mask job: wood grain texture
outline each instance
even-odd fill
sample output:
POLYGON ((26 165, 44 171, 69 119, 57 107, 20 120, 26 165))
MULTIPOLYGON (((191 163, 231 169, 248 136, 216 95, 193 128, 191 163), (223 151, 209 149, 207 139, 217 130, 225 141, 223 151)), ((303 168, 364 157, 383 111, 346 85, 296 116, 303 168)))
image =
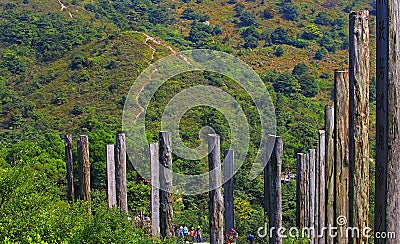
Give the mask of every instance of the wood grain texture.
POLYGON ((234 173, 234 150, 230 149, 231 150, 225 150, 224 153, 224 202, 225 214, 224 212, 225 220, 225 227, 226 231, 228 231, 232 228, 234 228, 234 181, 233 177, 234 173))
POLYGON ((316 211, 315 207, 316 203, 316 182, 315 167, 316 153, 315 149, 309 149, 308 157, 309 173, 309 205, 310 203, 309 210, 309 227, 313 228, 314 232, 311 236, 311 242, 309 243, 314 244, 315 242, 315 223, 316 211))
MULTIPOLYGON (((326 151, 325 149, 326 157, 326 184, 326 226, 336 226, 336 221, 334 217, 334 198, 335 198, 334 194, 335 184, 334 186, 335 181, 334 158, 334 109, 330 106, 325 106, 325 142, 326 151)), ((328 244, 334 243, 333 237, 328 234, 326 239, 328 244)))
MULTIPOLYGON (((326 176, 325 172, 326 168, 325 160, 326 162, 325 153, 326 148, 325 145, 325 131, 323 130, 319 130, 318 157, 318 168, 317 175, 319 175, 318 180, 318 189, 319 193, 318 198, 319 205, 318 206, 318 219, 319 233, 321 233, 322 228, 326 226, 326 176)), ((326 234, 325 234, 320 237, 318 237, 318 243, 321 244, 325 244, 326 242, 326 234)))
MULTIPOLYGON (((349 96, 350 100, 349 107, 350 111, 349 138, 350 136, 349 153, 349 177, 350 181, 349 190, 349 199, 350 203, 349 208, 349 224, 353 227, 357 227, 362 230, 369 226, 368 211, 369 213, 369 140, 368 136, 369 130, 369 72, 370 62, 369 39, 369 12, 365 10, 351 13, 349 19, 349 84, 350 92, 349 96)), ((350 238, 349 243, 368 243, 368 238, 363 235, 359 237, 350 238)))
POLYGON ((399 132, 400 116, 400 32, 399 28, 400 22, 400 17, 399 2, 396 0, 390 0, 386 1, 377 1, 377 42, 376 59, 377 84, 376 89, 377 93, 376 110, 376 171, 375 220, 374 222, 376 231, 385 232, 395 232, 397 239, 375 239, 375 243, 398 243, 398 239, 400 235, 400 191, 399 180, 400 166, 400 136, 399 132))
MULTIPOLYGON (((334 205, 335 213, 335 219, 340 216, 343 216, 349 219, 349 168, 349 125, 350 121, 349 114, 350 116, 349 105, 350 102, 349 95, 350 90, 349 85, 349 72, 346 70, 338 70, 334 72, 334 116, 335 120, 334 125, 334 136, 335 168, 335 207, 334 205)), ((336 238, 338 243, 347 243, 347 237, 340 235, 336 238)))
POLYGON ((126 213, 128 212, 127 195, 126 171, 126 141, 125 134, 123 133, 117 133, 116 136, 115 158, 116 172, 116 181, 117 201, 118 207, 119 207, 121 211, 126 213))
POLYGON ((85 135, 81 135, 78 141, 78 155, 79 169, 80 195, 80 199, 84 201, 90 201, 90 172, 89 151, 89 141, 87 136, 85 135))
POLYGON ((395 232, 397 239, 392 239, 388 240, 388 243, 398 243, 398 238, 400 238, 400 162, 400 91, 400 11, 400 4, 398 0, 389 0, 389 41, 388 84, 388 148, 387 175, 387 231, 391 232, 395 232))
POLYGON ((173 224, 173 219, 174 215, 173 208, 173 201, 172 194, 173 190, 172 175, 172 136, 171 132, 159 132, 159 157, 160 167, 159 171, 160 175, 160 192, 159 190, 160 198, 160 232, 161 236, 165 237, 173 235, 174 231, 173 224))
POLYGON ((72 144, 72 135, 65 135, 64 141, 65 143, 65 155, 66 165, 67 191, 67 198, 70 203, 74 201, 75 196, 74 187, 73 167, 73 163, 72 144))
POLYGON ((305 221, 304 223, 305 213, 305 183, 304 183, 306 175, 305 176, 305 171, 304 154, 302 153, 298 153, 297 156, 297 160, 296 181, 296 224, 299 229, 301 229, 305 227, 305 221))
POLYGON ((150 153, 151 180, 151 209, 152 231, 152 236, 156 238, 160 236, 160 200, 159 191, 160 187, 159 170, 159 148, 158 143, 151 143, 149 147, 150 153))
POLYGON ((267 191, 263 194, 267 195, 268 207, 268 219, 269 227, 274 229, 272 232, 272 236, 270 236, 269 243, 274 244, 282 244, 282 238, 277 231, 282 227, 282 200, 281 177, 281 173, 283 150, 283 141, 282 137, 275 137, 275 142, 273 150, 270 158, 268 162, 264 171, 265 177, 264 176, 267 191))
POLYGON ((108 204, 109 208, 113 208, 117 205, 116 188, 116 181, 115 162, 115 158, 114 153, 115 149, 113 144, 110 144, 106 146, 106 169, 107 179, 106 183, 107 187, 107 194, 108 204))
POLYGON ((220 139, 219 135, 211 134, 208 137, 208 148, 209 152, 208 156, 209 178, 209 184, 210 188, 209 197, 209 214, 210 236, 210 244, 224 244, 224 227, 223 229, 224 201, 221 188, 222 174, 221 166, 220 149, 220 139))

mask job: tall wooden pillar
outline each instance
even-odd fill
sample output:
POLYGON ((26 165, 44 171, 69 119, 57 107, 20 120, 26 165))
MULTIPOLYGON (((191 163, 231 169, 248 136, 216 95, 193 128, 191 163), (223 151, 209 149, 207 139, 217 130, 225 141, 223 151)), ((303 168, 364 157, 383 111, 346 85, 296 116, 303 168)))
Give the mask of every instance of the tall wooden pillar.
POLYGON ((123 133, 117 133, 116 136, 115 160, 116 168, 116 181, 117 199, 117 203, 121 211, 126 213, 128 212, 127 197, 126 171, 126 145, 125 134, 123 133))
MULTIPOLYGON (((349 64, 350 102, 349 106, 350 110, 350 118, 349 135, 350 139, 349 150, 350 190, 349 195, 350 207, 349 222, 352 227, 358 227, 361 231, 369 226, 368 216, 369 208, 369 140, 368 136, 369 130, 369 69, 370 65, 369 36, 369 13, 366 9, 365 11, 354 12, 350 14, 349 27, 349 50, 350 60, 349 64)), ((352 243, 368 243, 368 238, 361 234, 359 238, 355 237, 350 238, 352 243)))
POLYGON ((69 202, 73 202, 74 200, 74 185, 73 168, 73 164, 72 145, 72 135, 65 135, 65 148, 66 164, 67 174, 66 172, 67 182, 67 198, 69 202))
POLYGON ((269 223, 269 227, 274 229, 272 232, 272 236, 270 236, 270 242, 268 243, 281 244, 282 242, 282 238, 277 231, 282 227, 282 204, 281 181, 281 171, 283 151, 283 141, 282 137, 275 137, 275 142, 273 150, 269 161, 268 162, 264 171, 264 184, 268 187, 264 187, 267 191, 263 194, 267 195, 267 202, 268 210, 267 208, 269 223))
POLYGON ((209 153, 208 157, 209 175, 209 183, 210 187, 209 198, 209 212, 210 234, 210 244, 223 244, 224 242, 223 226, 224 204, 221 187, 222 183, 222 175, 220 153, 220 139, 219 135, 211 134, 208 137, 208 147, 209 153))
POLYGON ((400 8, 398 0, 389 0, 385 1, 377 1, 377 22, 376 69, 376 135, 376 149, 375 198, 375 231, 382 232, 395 232, 397 239, 374 239, 375 243, 397 243, 400 236, 400 153, 400 62, 400 8))
POLYGON ((89 151, 89 141, 87 136, 85 135, 81 135, 78 141, 78 151, 79 173, 80 199, 84 201, 90 201, 90 172, 89 151))
POLYGON ((309 211, 309 225, 314 231, 312 234, 311 238, 311 242, 309 243, 314 244, 315 242, 315 223, 316 211, 315 207, 316 203, 316 186, 315 188, 316 181, 315 166, 316 154, 315 149, 310 149, 308 155, 308 159, 309 159, 308 163, 309 167, 309 191, 310 195, 309 200, 310 204, 309 211))
POLYGON ((228 233, 232 227, 233 229, 234 227, 234 182, 233 178, 234 172, 234 150, 230 149, 231 150, 225 150, 224 153, 224 201, 225 215, 224 213, 225 219, 225 228, 228 233))
POLYGON ((158 143, 151 143, 150 146, 150 156, 151 178, 151 209, 152 231, 152 236, 156 238, 159 237, 160 233, 160 202, 159 191, 160 187, 159 170, 159 148, 158 143))
MULTIPOLYGON (((326 106, 325 111, 325 143, 326 151, 325 149, 326 156, 325 154, 326 162, 325 160, 326 166, 326 206, 326 223, 327 227, 332 227, 336 226, 336 220, 334 217, 334 197, 335 181, 334 158, 334 109, 330 106, 326 106)), ((327 235, 326 239, 328 244, 334 243, 333 237, 331 235, 327 235)))
POLYGON ((318 234, 322 237, 318 237, 318 244, 326 244, 326 231, 322 233, 322 228, 326 227, 326 176, 325 172, 326 168, 325 160, 326 162, 325 153, 326 148, 325 145, 325 130, 319 130, 318 157, 318 168, 317 175, 319 175, 318 180, 318 189, 317 189, 319 193, 318 198, 319 205, 318 206, 318 234))
POLYGON ((305 172, 304 154, 302 153, 298 153, 297 156, 297 161, 296 182, 296 219, 297 227, 302 230, 305 226, 304 218, 305 218, 305 184, 306 170, 305 172))
POLYGON ((173 235, 174 231, 173 224, 173 200, 172 195, 173 191, 172 176, 172 132, 160 132, 159 137, 159 151, 160 169, 159 168, 160 177, 160 234, 164 237, 173 235))
MULTIPOLYGON (((335 128, 335 202, 335 219, 340 216, 344 216, 349 220, 349 143, 349 94, 350 90, 349 85, 349 74, 347 70, 345 71, 335 71, 334 76, 334 106, 335 128)), ((347 243, 348 241, 345 235, 338 235, 337 239, 339 243, 347 243)), ((340 228, 347 227, 344 226, 340 228)))
POLYGON ((116 190, 116 181, 115 176, 116 178, 115 165, 115 160, 114 151, 115 149, 113 144, 111 144, 106 146, 106 154, 107 152, 106 158, 107 183, 107 194, 108 204, 109 208, 113 208, 117 205, 116 190))

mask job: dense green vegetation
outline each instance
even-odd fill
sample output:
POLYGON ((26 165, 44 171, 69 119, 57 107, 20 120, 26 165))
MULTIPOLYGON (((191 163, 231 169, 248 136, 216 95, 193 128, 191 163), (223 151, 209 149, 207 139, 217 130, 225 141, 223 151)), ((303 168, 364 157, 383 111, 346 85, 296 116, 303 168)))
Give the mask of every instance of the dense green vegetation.
MULTIPOLYGON (((13 0, 0 3, 0 165, 0 242, 41 243, 49 242, 66 243, 153 243, 141 229, 131 225, 126 216, 105 207, 105 145, 114 141, 114 132, 121 130, 121 115, 127 93, 137 76, 150 64, 171 53, 167 46, 177 50, 208 48, 231 53, 248 63, 260 76, 268 88, 275 105, 277 121, 277 134, 284 137, 284 172, 295 172, 295 154, 316 146, 318 128, 322 127, 324 106, 331 103, 332 79, 333 69, 347 67, 347 14, 351 11, 365 8, 373 10, 375 1, 363 0, 346 1, 338 0, 317 1, 281 0, 270 1, 250 0, 189 0, 181 1, 147 0, 132 1, 98 0, 91 1, 79 0, 62 1, 67 8, 60 11, 60 4, 54 0, 13 0), (91 215, 87 213, 88 204, 79 202, 69 205, 66 201, 64 153, 62 134, 73 134, 75 140, 79 134, 89 134, 92 189, 91 215), (147 39, 143 32, 162 40, 160 45, 147 39)), ((197 84, 213 85, 232 95, 244 110, 251 126, 251 144, 244 166, 235 177, 235 197, 236 225, 241 241, 249 230, 254 232, 264 225, 262 205, 263 193, 262 177, 249 182, 248 173, 254 160, 260 137, 259 117, 252 101, 242 88, 227 78, 205 72, 191 72, 173 78, 158 90, 151 103, 146 115, 148 140, 156 140, 164 107, 173 96, 184 89, 197 84)), ((230 130, 223 115, 216 110, 205 107, 196 107, 185 114, 180 124, 183 141, 192 148, 199 145, 198 131, 205 125, 211 126, 222 136, 222 149, 229 148, 230 130)), ((201 225, 207 234, 207 193, 195 196, 175 195, 175 220, 177 224, 201 225)), ((129 216, 135 216, 141 213, 149 217, 150 185, 130 167, 128 175, 129 216)), ((291 182, 283 185, 284 226, 295 226, 295 184, 291 182)), ((174 158, 174 171, 195 175, 206 170, 206 159, 196 161, 174 158)), ((375 39, 373 15, 371 21, 371 40, 375 39)))

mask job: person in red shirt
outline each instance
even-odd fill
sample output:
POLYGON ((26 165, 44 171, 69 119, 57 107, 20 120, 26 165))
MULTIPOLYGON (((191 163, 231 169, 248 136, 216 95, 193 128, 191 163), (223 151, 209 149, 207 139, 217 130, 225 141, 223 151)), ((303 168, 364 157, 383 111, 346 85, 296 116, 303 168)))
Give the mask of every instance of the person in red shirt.
POLYGON ((195 238, 196 232, 194 228, 195 227, 192 227, 189 233, 190 236, 193 242, 194 242, 195 238))

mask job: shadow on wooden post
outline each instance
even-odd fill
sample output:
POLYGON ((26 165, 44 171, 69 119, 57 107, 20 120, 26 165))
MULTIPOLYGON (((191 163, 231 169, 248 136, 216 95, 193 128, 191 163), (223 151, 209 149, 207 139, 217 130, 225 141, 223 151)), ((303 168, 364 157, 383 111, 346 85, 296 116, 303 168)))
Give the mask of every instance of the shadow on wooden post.
POLYGON ((66 165, 67 173, 66 171, 67 183, 67 196, 68 202, 72 203, 73 202, 75 197, 74 194, 74 186, 73 167, 73 163, 72 144, 72 135, 65 135, 65 151, 66 161, 66 165))
POLYGON ((219 135, 209 134, 208 137, 208 148, 209 152, 208 156, 209 178, 209 184, 210 188, 209 197, 209 212, 210 234, 210 244, 223 244, 224 242, 223 218, 224 212, 224 200, 222 194, 221 186, 222 176, 221 164, 220 151, 220 139, 219 135))
POLYGON ((117 133, 116 136, 115 160, 116 170, 116 182, 117 198, 117 202, 118 206, 122 212, 128 213, 127 196, 126 172, 126 145, 125 134, 123 133, 117 133))
POLYGON ((172 136, 171 132, 159 132, 159 153, 160 167, 159 171, 160 175, 160 189, 159 194, 160 198, 160 233, 162 237, 170 236, 174 234, 173 221, 173 202, 172 193, 173 189, 172 178, 172 136))

